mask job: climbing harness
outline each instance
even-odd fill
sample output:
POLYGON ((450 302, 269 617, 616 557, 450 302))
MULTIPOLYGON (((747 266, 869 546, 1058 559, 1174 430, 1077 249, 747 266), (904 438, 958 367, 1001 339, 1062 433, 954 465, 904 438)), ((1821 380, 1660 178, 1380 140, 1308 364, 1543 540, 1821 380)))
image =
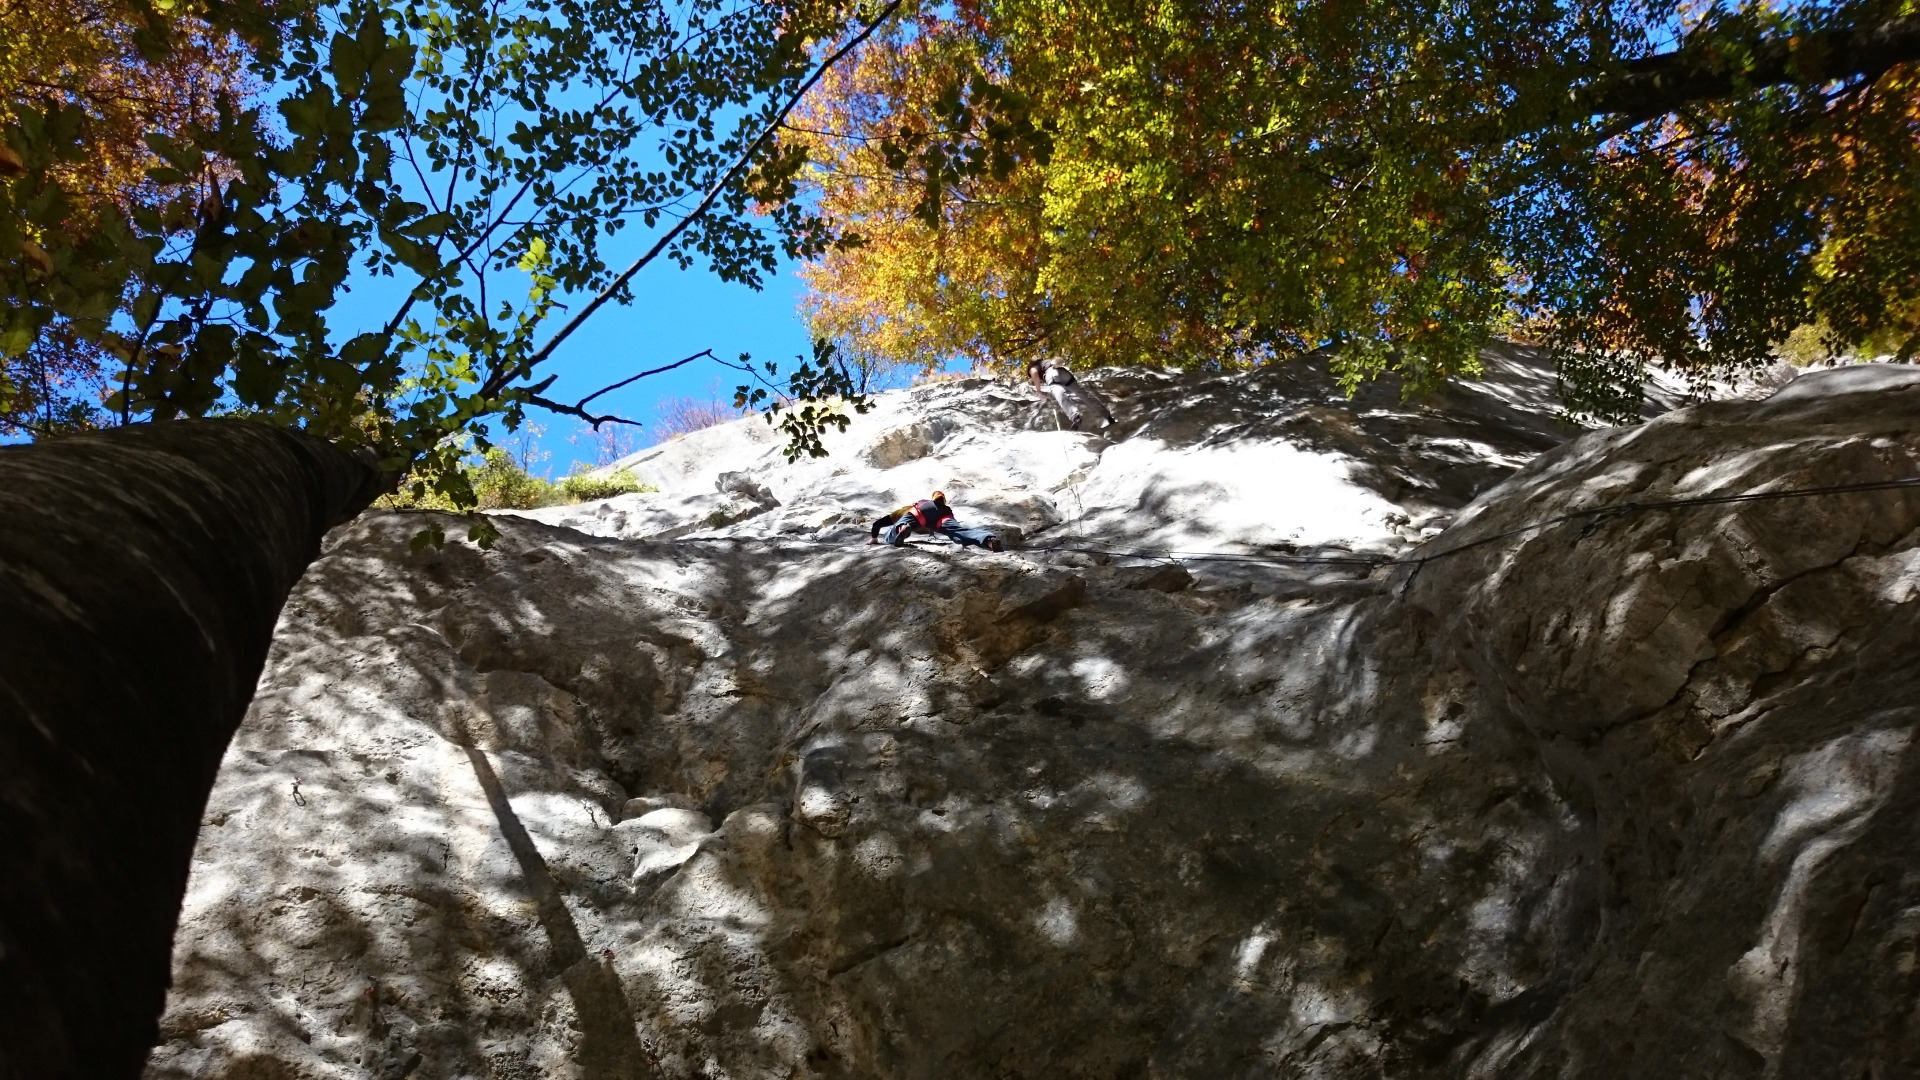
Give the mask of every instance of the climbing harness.
POLYGON ((923 532, 932 533, 941 522, 953 517, 951 510, 930 499, 920 501, 907 508, 907 512, 915 521, 923 532))

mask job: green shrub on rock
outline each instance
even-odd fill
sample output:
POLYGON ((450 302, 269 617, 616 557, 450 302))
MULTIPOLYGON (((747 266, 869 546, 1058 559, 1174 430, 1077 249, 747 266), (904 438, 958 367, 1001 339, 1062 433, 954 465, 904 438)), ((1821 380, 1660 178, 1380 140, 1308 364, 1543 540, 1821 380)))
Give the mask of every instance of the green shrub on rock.
MULTIPOLYGON (((629 470, 624 469, 599 477, 582 468, 555 483, 530 474, 522 462, 506 449, 495 447, 487 450, 479 462, 463 465, 463 470, 482 510, 522 510, 609 498, 624 494, 656 492, 659 488, 639 482, 629 470)), ((416 509, 455 510, 452 500, 434 491, 415 492, 412 485, 403 483, 398 493, 378 500, 378 506, 394 509, 416 509)))
POLYGON ((555 487, 560 497, 558 501, 573 503, 610 498, 625 494, 658 492, 658 487, 641 483, 629 469, 620 469, 609 475, 597 476, 585 471, 576 472, 563 478, 555 487))
POLYGON ((481 509, 532 509, 554 503, 553 486, 543 479, 532 476, 512 454, 503 448, 495 447, 485 451, 481 463, 470 471, 470 481, 481 509))

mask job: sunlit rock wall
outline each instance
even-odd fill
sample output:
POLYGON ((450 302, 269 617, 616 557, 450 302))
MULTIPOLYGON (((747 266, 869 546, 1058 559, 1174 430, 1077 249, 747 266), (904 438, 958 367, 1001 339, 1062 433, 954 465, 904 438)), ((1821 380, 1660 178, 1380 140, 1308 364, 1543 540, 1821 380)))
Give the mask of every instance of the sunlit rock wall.
MULTIPOLYGON (((1393 551, 1438 529, 1451 513, 1522 464, 1576 432, 1561 421, 1552 372, 1531 352, 1508 347, 1486 353, 1484 379, 1447 386, 1429 398, 1406 402, 1395 385, 1375 382, 1350 399, 1317 358, 1224 375, 1110 368, 1087 379, 1111 400, 1118 424, 1099 432, 1060 431, 1060 416, 1023 384, 964 378, 881 395, 870 414, 848 414, 849 428, 826 436, 830 457, 787 462, 778 430, 756 419, 695 432, 615 463, 659 492, 523 515, 602 536, 638 539, 739 537, 846 538, 859 535, 875 515, 942 489, 966 522, 1014 528, 1053 544, 1093 542, 1171 550, 1274 551, 1316 547, 1393 551)), ((1665 408, 1674 398, 1655 387, 1652 409, 1665 408)))
POLYGON ((1920 1068, 1920 863, 1915 860, 1920 489, 1635 511, 1514 531, 1580 509, 1706 494, 1863 483, 1920 475, 1920 379, 1909 369, 1861 368, 1805 377, 1769 401, 1715 403, 1554 448, 1458 514, 1466 500, 1554 441, 1550 407, 1516 365, 1510 382, 1427 407, 1242 387, 1237 400, 1155 374, 1109 384, 1122 424, 1110 439, 1023 429, 1084 459, 1041 490, 1062 522, 1026 518, 1030 548, 1000 556, 936 546, 869 549, 860 522, 921 486, 948 484, 961 508, 1024 416, 930 425, 993 389, 936 387, 851 437, 842 466, 690 459, 665 503, 746 471, 777 501, 759 532, 642 542, 505 517, 496 548, 408 555, 420 517, 375 514, 340 532, 290 602, 261 689, 210 803, 176 951, 176 982, 151 1077, 1041 1077, 1904 1076, 1920 1068), (1212 550, 1431 553, 1498 537, 1414 569, 1121 559, 1045 550, 1052 536, 1084 548, 1102 519, 1129 544, 1219 542, 1212 550), (1317 536, 1259 533, 1289 512, 1286 464, 1333 501, 1317 536), (846 493, 850 523, 804 519, 832 490, 846 493), (1155 500, 1198 476, 1214 494, 1155 500), (1245 467, 1189 469, 1206 453, 1245 467), (1422 544, 1421 521, 1455 524, 1422 544))

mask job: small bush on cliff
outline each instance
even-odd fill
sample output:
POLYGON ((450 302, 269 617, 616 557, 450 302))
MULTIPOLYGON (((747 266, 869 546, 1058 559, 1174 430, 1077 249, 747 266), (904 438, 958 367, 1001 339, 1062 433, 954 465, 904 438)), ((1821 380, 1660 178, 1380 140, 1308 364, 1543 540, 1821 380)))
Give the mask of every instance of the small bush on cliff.
POLYGON ((482 509, 531 509, 546 505, 551 501, 552 485, 540 478, 532 476, 517 458, 504 448, 495 447, 486 450, 479 465, 470 472, 470 481, 482 509))
POLYGON ((620 469, 607 476, 595 476, 583 471, 570 474, 554 486, 562 502, 580 502, 610 498, 623 494, 656 492, 658 488, 638 481, 629 469, 620 469))
MULTIPOLYGON (((658 488, 639 482, 629 470, 622 469, 608 476, 593 476, 583 468, 555 482, 531 475, 519 458, 500 446, 487 450, 480 461, 462 466, 481 510, 528 509, 608 498, 623 494, 656 492, 658 488)), ((411 484, 402 483, 399 493, 380 499, 378 505, 393 509, 427 509, 453 511, 457 509, 451 499, 432 491, 415 496, 411 484)))

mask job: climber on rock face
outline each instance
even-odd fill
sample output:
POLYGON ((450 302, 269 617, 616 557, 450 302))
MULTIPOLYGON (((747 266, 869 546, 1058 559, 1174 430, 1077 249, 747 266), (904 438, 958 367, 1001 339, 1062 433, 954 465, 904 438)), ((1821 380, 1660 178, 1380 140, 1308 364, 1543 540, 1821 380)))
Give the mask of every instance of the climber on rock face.
POLYGON ((935 491, 929 499, 921 500, 876 519, 871 529, 869 545, 879 543, 884 528, 886 544, 901 547, 913 533, 928 534, 940 533, 964 547, 977 545, 996 552, 1004 550, 1002 543, 989 529, 967 528, 959 526, 947 504, 944 492, 935 491))
POLYGON ((1070 429, 1078 431, 1089 408, 1103 415, 1109 427, 1115 422, 1113 415, 1103 400, 1074 376, 1066 367, 1050 359, 1037 358, 1029 363, 1027 370, 1030 384, 1043 395, 1050 397, 1068 419, 1070 429))

